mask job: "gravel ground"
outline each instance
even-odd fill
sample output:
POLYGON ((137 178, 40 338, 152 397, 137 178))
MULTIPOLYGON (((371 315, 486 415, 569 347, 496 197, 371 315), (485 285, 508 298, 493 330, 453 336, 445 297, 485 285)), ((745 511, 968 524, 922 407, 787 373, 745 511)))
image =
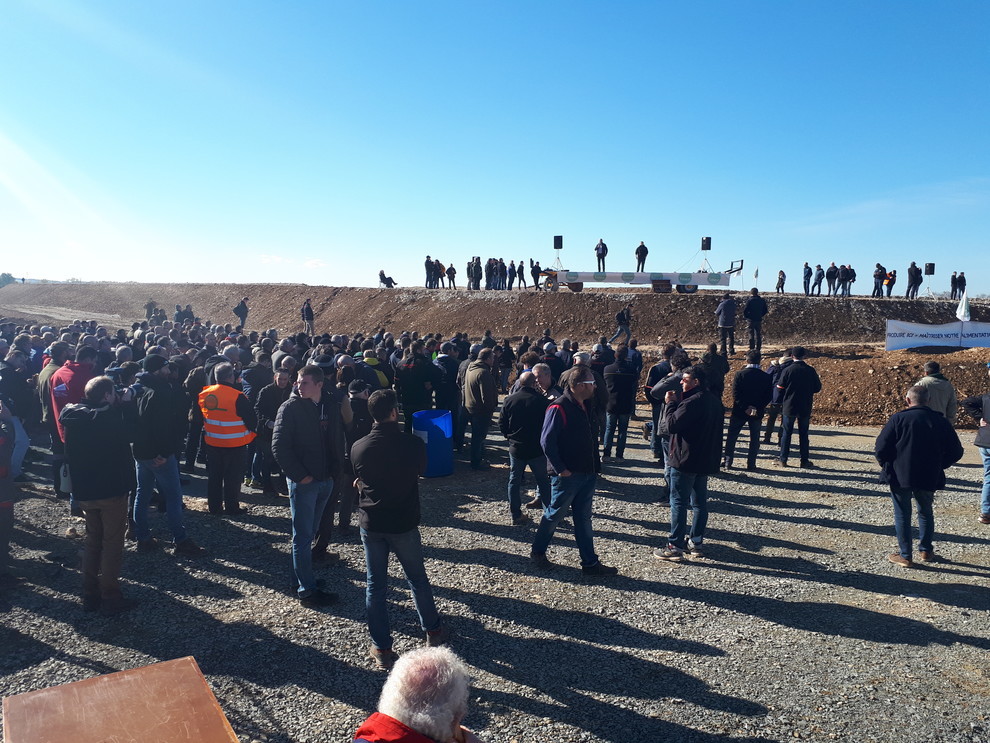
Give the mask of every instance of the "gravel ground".
MULTIPOLYGON (((582 579, 570 530, 559 531, 549 553, 557 569, 536 573, 526 560, 534 527, 511 527, 504 502, 507 458, 500 435, 492 448, 493 469, 478 476, 459 461, 454 477, 422 481, 427 566, 442 610, 456 633, 452 646, 475 670, 469 725, 487 741, 708 741, 717 739, 901 741, 905 736, 930 741, 988 741, 990 528, 976 522, 980 469, 974 446, 949 474, 950 485, 936 500, 939 562, 907 571, 885 561, 894 546, 890 500, 876 481, 871 452, 876 429, 814 427, 812 456, 820 469, 768 469, 744 476, 735 470, 713 481, 707 559, 675 564, 661 563, 650 555, 667 530, 667 510, 657 504, 657 468, 640 436, 632 437, 625 463, 608 465, 595 504, 596 547, 604 562, 621 568, 616 579, 582 579)), ((17 509, 15 568, 26 583, 0 599, 0 692, 9 695, 186 655, 194 655, 235 729, 243 741, 347 741, 377 700, 384 677, 366 657, 363 550, 353 536, 336 545, 342 562, 321 572, 342 600, 325 612, 303 609, 290 595, 288 499, 245 494, 249 515, 219 519, 205 513, 205 481, 200 468, 186 489, 189 533, 209 550, 209 558, 195 561, 125 552, 125 591, 142 602, 137 610, 112 620, 83 613, 77 594, 79 540, 62 536, 76 522, 42 486, 27 486, 17 509)), ((406 585, 396 580, 390 598, 396 649, 403 652, 422 642, 406 585)), ((167 534, 162 518, 152 517, 159 536, 167 534)), ((40 478, 44 467, 37 461, 29 470, 40 478)))

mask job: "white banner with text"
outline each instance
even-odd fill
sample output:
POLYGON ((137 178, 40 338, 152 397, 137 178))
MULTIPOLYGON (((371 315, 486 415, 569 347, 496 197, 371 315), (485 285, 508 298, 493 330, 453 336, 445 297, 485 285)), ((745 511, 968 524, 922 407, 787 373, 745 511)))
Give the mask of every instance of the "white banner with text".
POLYGON ((956 322, 933 325, 887 320, 886 331, 886 351, 929 346, 945 346, 990 348, 990 323, 972 322, 956 322))

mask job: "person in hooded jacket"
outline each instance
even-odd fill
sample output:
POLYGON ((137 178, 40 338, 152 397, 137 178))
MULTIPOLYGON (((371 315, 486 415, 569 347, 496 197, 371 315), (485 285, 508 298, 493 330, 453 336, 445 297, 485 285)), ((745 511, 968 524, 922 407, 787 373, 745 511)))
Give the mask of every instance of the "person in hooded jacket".
POLYGON ((129 388, 119 396, 111 377, 99 376, 86 383, 83 400, 63 407, 60 418, 65 435, 65 453, 72 479, 73 497, 80 506, 86 519, 86 538, 82 563, 83 584, 82 589, 84 611, 99 611, 106 615, 114 615, 133 608, 137 603, 123 597, 119 582, 127 523, 128 495, 136 484, 130 446, 135 431, 136 415, 129 388))

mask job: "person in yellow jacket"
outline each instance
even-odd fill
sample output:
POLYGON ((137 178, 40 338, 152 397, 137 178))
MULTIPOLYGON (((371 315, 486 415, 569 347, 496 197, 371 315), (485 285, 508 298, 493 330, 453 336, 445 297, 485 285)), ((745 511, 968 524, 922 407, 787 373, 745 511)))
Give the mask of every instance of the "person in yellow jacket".
POLYGON ((198 396, 198 403, 204 418, 203 428, 207 454, 208 490, 208 507, 211 514, 239 515, 248 511, 239 504, 240 489, 246 470, 246 457, 247 445, 254 440, 257 423, 256 413, 248 398, 235 386, 235 373, 232 364, 223 363, 218 365, 214 371, 217 384, 205 387, 198 396))

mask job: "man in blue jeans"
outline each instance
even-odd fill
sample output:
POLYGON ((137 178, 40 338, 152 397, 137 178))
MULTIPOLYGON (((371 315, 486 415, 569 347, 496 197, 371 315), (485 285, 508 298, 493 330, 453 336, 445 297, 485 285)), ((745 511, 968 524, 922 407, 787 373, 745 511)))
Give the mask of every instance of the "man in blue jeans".
POLYGON ((530 520, 522 509, 521 492, 523 477, 528 466, 536 480, 541 503, 545 508, 550 502, 550 482, 547 470, 547 461, 540 442, 541 433, 549 400, 538 390, 536 376, 530 371, 525 371, 519 377, 519 390, 504 399, 499 421, 500 430, 509 442, 509 452, 510 468, 508 484, 508 498, 512 525, 524 525, 530 520))
POLYGON ((137 423, 133 445, 137 482, 133 513, 135 538, 139 552, 149 552, 159 549, 158 541, 151 535, 148 519, 148 507, 156 487, 164 500, 169 527, 171 531, 176 555, 195 557, 205 552, 186 533, 183 522, 183 502, 176 452, 180 450, 187 425, 186 414, 187 408, 172 390, 168 380, 170 370, 168 361, 159 355, 149 355, 143 361, 144 371, 136 376, 141 390, 136 398, 137 423))
POLYGON ((400 431, 396 395, 388 389, 375 391, 368 399, 368 409, 374 421, 371 433, 354 443, 350 452, 358 498, 360 531, 366 559, 367 575, 366 604, 371 645, 369 655, 381 669, 390 669, 398 657, 393 648, 386 602, 389 554, 395 554, 407 579, 428 647, 446 644, 451 632, 441 619, 425 569, 419 530, 420 512, 418 481, 427 464, 425 443, 417 436, 400 431))
POLYGON ((906 393, 907 408, 893 415, 878 436, 875 446, 875 456, 882 469, 880 481, 890 487, 895 514, 894 524, 900 551, 888 555, 889 561, 903 568, 913 567, 911 520, 912 501, 917 501, 919 530, 919 554, 922 561, 929 562, 936 560, 933 547, 934 529, 933 503, 935 492, 945 486, 944 470, 962 458, 963 449, 955 431, 943 414, 927 407, 929 392, 927 387, 913 386, 906 393))
POLYGON ((724 411, 720 400, 706 388, 707 379, 704 367, 694 366, 683 370, 681 378, 681 396, 674 390, 667 391, 664 398, 665 407, 661 424, 662 430, 670 435, 670 535, 666 547, 655 549, 653 555, 659 559, 669 561, 680 561, 686 555, 693 558, 704 557, 702 546, 708 519, 708 476, 718 472, 721 449, 724 411), (693 514, 690 535, 687 534, 686 517, 689 504, 693 514))
POLYGON ((558 524, 566 515, 569 507, 573 513, 575 540, 579 550, 582 573, 587 576, 608 576, 617 574, 617 568, 603 565, 594 550, 592 523, 592 505, 598 472, 601 468, 598 456, 597 441, 587 404, 594 394, 595 379, 589 367, 581 367, 566 379, 564 392, 548 407, 541 434, 541 445, 548 460, 548 470, 551 477, 551 496, 549 505, 545 508, 532 545, 530 560, 539 568, 549 568, 553 566, 545 554, 558 524))
POLYGON ((297 584, 298 599, 304 607, 324 607, 336 601, 337 594, 323 590, 314 573, 312 556, 313 540, 324 510, 327 506, 333 487, 333 474, 339 470, 343 460, 343 433, 339 405, 330 394, 323 394, 324 372, 318 365, 307 365, 300 371, 295 391, 279 409, 273 430, 272 445, 275 458, 289 482, 290 508, 292 524, 292 561, 297 584))

